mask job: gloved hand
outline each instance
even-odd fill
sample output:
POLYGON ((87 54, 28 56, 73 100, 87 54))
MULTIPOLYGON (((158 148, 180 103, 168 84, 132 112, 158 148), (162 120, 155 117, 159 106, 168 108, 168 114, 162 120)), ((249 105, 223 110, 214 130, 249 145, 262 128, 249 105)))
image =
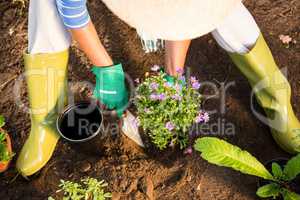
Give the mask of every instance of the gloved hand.
POLYGON ((164 78, 167 82, 168 83, 172 86, 176 85, 175 84, 175 82, 176 82, 183 87, 187 86, 186 85, 186 81, 184 76, 177 77, 177 81, 175 77, 167 74, 167 75, 164 76, 164 78))
POLYGON ((183 86, 187 85, 186 84, 185 78, 183 74, 182 76, 181 72, 180 75, 175 76, 177 77, 168 74, 166 73, 164 68, 161 68, 161 72, 165 73, 166 75, 165 74, 164 78, 167 82, 168 83, 171 85, 174 85, 176 81, 176 78, 179 79, 178 83, 183 86))
POLYGON ((175 81, 175 77, 174 77, 170 75, 165 75, 164 78, 169 84, 174 85, 175 81))
POLYGON ((105 67, 100 67, 94 66, 91 71, 95 74, 96 78, 96 85, 94 90, 93 95, 96 98, 109 109, 113 109, 117 111, 118 116, 121 117, 123 113, 126 108, 126 105, 128 101, 128 92, 125 85, 125 78, 122 66, 122 64, 116 64, 116 65, 105 67))

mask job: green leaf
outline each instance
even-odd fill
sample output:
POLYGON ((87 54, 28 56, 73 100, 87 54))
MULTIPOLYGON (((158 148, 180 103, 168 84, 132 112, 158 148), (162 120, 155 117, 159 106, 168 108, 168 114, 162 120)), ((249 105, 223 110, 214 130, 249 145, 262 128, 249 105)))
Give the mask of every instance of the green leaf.
POLYGON ((9 161, 12 157, 14 155, 9 152, 8 151, 6 143, 6 136, 4 132, 2 133, 0 133, 0 161, 9 161))
POLYGON ((279 179, 281 179, 283 176, 283 172, 281 167, 278 163, 274 162, 273 164, 272 162, 272 172, 275 177, 279 179))
POLYGON ((48 196, 48 200, 56 200, 54 198, 50 196, 49 198, 48 196))
POLYGON ((217 138, 209 137, 204 137, 197 140, 194 148, 202 153, 201 155, 203 159, 207 160, 210 163, 215 164, 219 166, 229 167, 246 174, 257 176, 266 179, 275 181, 275 179, 261 163, 254 157, 246 151, 241 150, 240 148, 232 145, 223 140, 217 138))
POLYGON ((270 197, 275 198, 280 194, 280 187, 279 185, 275 183, 270 183, 272 184, 268 184, 263 186, 259 188, 258 189, 256 193, 257 195, 258 196, 262 198, 266 198, 270 197))
POLYGON ((281 193, 284 199, 285 200, 300 200, 300 195, 296 193, 290 191, 286 189, 282 189, 281 193))
POLYGON ((0 143, 3 144, 4 144, 5 139, 6 141, 6 136, 4 132, 0 132, 0 143))
POLYGON ((106 198, 112 198, 112 194, 110 193, 105 193, 104 196, 106 198))
POLYGON ((289 160, 285 166, 284 171, 284 172, 287 177, 289 181, 292 180, 297 177, 298 174, 300 174, 300 154, 298 154, 298 155, 289 160))
POLYGON ((5 119, 3 115, 0 115, 0 128, 2 128, 5 124, 5 119))

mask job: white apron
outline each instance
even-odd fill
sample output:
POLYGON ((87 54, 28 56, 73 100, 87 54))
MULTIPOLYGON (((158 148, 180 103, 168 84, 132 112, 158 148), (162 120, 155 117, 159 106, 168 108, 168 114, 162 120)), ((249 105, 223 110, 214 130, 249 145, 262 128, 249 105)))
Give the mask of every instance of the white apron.
MULTIPOLYGON (((232 12, 241 0, 102 0, 112 12, 131 26, 135 28, 144 40, 143 44, 145 51, 155 51, 164 44, 157 39, 170 40, 180 40, 196 38, 212 31, 225 20, 226 16, 232 12)), ((56 7, 55 0, 30 0, 29 13, 29 26, 28 30, 29 34, 28 49, 29 53, 33 54, 38 53, 48 53, 62 51, 69 47, 71 42, 70 35, 62 23, 56 7)))
POLYGON ((151 38, 154 38, 168 40, 182 40, 196 38, 213 31, 235 8, 241 0, 102 0, 113 13, 128 24, 136 29, 140 33, 145 34, 151 38))

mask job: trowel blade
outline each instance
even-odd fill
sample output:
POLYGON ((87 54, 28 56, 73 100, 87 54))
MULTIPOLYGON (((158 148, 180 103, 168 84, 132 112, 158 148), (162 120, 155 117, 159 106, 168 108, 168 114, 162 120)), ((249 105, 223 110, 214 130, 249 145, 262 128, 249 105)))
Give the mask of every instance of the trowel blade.
POLYGON ((132 140, 137 144, 142 147, 144 147, 144 144, 141 137, 139 133, 138 127, 137 125, 135 116, 129 111, 127 109, 126 113, 123 118, 122 132, 128 137, 132 140))

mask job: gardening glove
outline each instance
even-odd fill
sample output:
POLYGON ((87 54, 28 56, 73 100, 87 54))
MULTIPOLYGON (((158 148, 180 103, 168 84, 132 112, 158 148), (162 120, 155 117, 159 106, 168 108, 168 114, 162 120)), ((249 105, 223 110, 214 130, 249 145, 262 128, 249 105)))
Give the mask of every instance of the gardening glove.
MULTIPOLYGON (((175 84, 175 77, 170 75, 165 75, 164 78, 167 82, 168 83, 172 86, 176 85, 175 84)), ((185 77, 184 76, 180 76, 182 77, 179 77, 178 84, 182 87, 186 87, 187 83, 186 85, 185 77)))
POLYGON ((165 75, 165 77, 164 77, 167 82, 172 85, 174 85, 175 81, 175 77, 174 77, 170 75, 165 75))
MULTIPOLYGON (((167 74, 165 71, 165 69, 163 68, 161 68, 161 72, 166 73, 165 77, 164 75, 164 78, 167 82, 168 83, 171 85, 174 85, 175 83, 175 77, 171 75, 167 74)), ((183 86, 185 86, 186 85, 185 78, 180 79, 179 77, 180 81, 178 82, 183 86)), ((184 77, 183 73, 182 76, 183 77, 184 77)))
POLYGON ((102 103, 109 109, 114 109, 116 110, 119 117, 121 117, 123 113, 126 108, 126 104, 128 103, 128 92, 125 85, 125 78, 122 66, 122 64, 118 64, 114 65, 105 67, 99 67, 95 66, 92 68, 92 72, 93 72, 96 78, 96 85, 93 93, 94 97, 100 101, 102 103))

